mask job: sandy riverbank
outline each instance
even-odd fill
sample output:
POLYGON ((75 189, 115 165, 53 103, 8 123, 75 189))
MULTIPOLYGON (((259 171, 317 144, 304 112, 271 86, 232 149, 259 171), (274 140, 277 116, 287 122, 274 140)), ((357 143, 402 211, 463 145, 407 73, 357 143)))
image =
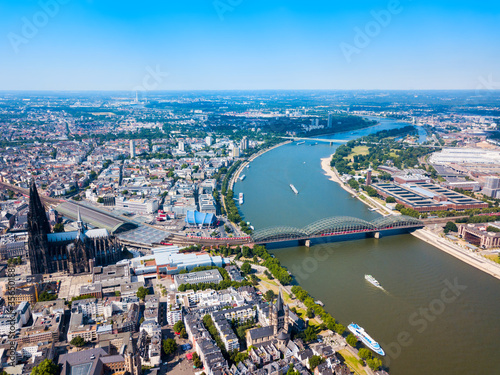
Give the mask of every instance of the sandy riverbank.
POLYGON ((332 168, 330 164, 332 158, 334 154, 333 154, 328 157, 324 158, 321 159, 321 166, 326 175, 330 178, 330 180, 335 182, 339 184, 342 188, 351 194, 354 195, 357 193, 352 189, 344 184, 341 180, 337 173, 332 168))
POLYGON ((464 249, 457 245, 447 240, 428 230, 420 229, 413 232, 412 235, 425 242, 461 260, 466 263, 483 271, 500 280, 500 265, 497 264, 485 258, 480 255, 464 249))

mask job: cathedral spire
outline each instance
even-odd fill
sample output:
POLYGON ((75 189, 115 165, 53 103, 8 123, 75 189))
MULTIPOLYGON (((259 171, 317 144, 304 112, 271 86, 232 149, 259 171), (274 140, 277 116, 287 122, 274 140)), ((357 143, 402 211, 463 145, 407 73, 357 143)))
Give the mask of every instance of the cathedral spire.
POLYGON ((82 230, 83 228, 83 223, 80 212, 80 208, 78 206, 77 213, 77 225, 79 230, 82 230))
POLYGON ((50 233, 51 229, 45 211, 44 207, 39 196, 34 178, 32 178, 30 182, 29 208, 28 215, 28 224, 29 228, 33 229, 37 229, 46 234, 50 233))

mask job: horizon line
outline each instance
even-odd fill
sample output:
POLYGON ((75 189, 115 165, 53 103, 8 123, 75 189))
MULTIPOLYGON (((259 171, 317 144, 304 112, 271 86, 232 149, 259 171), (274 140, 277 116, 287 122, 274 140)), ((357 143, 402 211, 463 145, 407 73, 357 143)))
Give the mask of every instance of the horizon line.
POLYGON ((496 89, 481 88, 475 89, 466 88, 462 89, 449 89, 445 88, 433 89, 272 89, 266 88, 268 89, 176 89, 154 90, 149 90, 145 91, 139 90, 111 89, 0 89, 0 93, 21 92, 137 92, 145 94, 150 93, 175 92, 187 92, 210 91, 328 91, 332 92, 339 91, 348 91, 352 92, 359 91, 383 91, 406 92, 440 91, 453 91, 457 92, 461 91, 488 92, 500 92, 500 88, 496 89))

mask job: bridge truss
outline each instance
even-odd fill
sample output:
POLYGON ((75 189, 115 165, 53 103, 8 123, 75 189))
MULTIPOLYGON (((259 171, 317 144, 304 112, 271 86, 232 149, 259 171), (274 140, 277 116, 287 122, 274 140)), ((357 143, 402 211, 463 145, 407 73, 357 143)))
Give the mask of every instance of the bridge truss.
POLYGON ((267 228, 255 231, 252 235, 252 239, 254 243, 264 243, 277 242, 306 239, 328 236, 342 235, 366 232, 376 232, 394 229, 408 229, 420 227, 424 225, 421 221, 411 217, 402 215, 396 216, 389 216, 378 218, 372 221, 367 221, 357 218, 344 216, 342 217, 332 217, 319 220, 303 228, 289 227, 283 226, 267 228))

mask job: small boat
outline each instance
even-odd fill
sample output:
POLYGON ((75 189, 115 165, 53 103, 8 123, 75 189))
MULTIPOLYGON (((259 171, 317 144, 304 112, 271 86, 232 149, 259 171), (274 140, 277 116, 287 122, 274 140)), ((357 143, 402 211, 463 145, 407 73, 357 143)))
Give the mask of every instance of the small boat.
POLYGON ((373 285, 381 289, 384 289, 380 284, 373 276, 369 275, 365 275, 365 279, 373 285))
POLYGON ((239 176, 239 180, 242 181, 245 179, 246 175, 242 174, 244 175, 239 176))
POLYGON ((300 193, 298 191, 293 184, 291 184, 289 185, 292 190, 295 194, 296 194, 300 193))

